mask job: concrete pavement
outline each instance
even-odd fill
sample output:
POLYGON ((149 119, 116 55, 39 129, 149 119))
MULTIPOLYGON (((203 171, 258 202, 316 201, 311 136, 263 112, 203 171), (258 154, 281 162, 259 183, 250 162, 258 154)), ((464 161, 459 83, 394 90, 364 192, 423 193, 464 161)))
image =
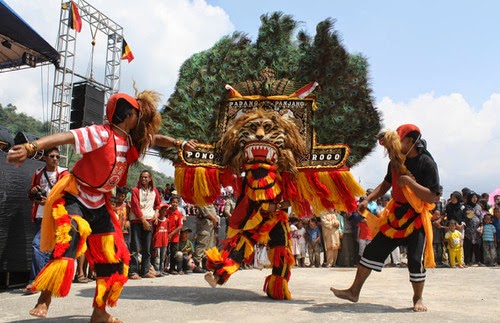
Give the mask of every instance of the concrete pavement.
MULTIPOLYGON (((262 290, 263 283, 270 270, 243 270, 234 274, 226 285, 213 289, 204 281, 202 273, 179 276, 170 276, 128 282, 116 307, 109 310, 111 314, 127 322, 325 322, 489 322, 500 321, 500 267, 473 267, 464 269, 429 269, 424 294, 424 302, 430 310, 425 313, 414 313, 411 309, 412 292, 407 269, 399 268, 385 268, 382 273, 373 272, 366 282, 358 304, 335 298, 329 290, 331 286, 342 288, 350 286, 355 274, 355 268, 293 268, 290 284, 293 301, 275 301, 266 297, 262 290)), ((95 283, 84 284, 74 284, 68 298, 53 299, 47 318, 43 322, 89 322, 95 283)), ((0 322, 41 322, 27 313, 34 306, 38 295, 25 296, 17 289, 0 293, 0 322)))

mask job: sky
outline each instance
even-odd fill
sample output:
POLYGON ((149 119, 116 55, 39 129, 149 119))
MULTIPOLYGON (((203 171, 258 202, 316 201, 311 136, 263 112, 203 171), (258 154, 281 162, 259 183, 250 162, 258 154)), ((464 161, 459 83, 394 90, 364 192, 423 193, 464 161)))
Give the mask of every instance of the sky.
MULTIPOLYGON (((419 126, 438 165, 445 196, 455 190, 468 187, 480 193, 491 192, 500 185, 500 173, 497 168, 500 160, 500 87, 500 24, 498 20, 500 2, 492 0, 476 2, 460 0, 423 1, 336 1, 257 0, 249 1, 225 0, 218 1, 192 0, 133 1, 129 0, 88 0, 91 4, 124 28, 124 35, 136 58, 129 64, 123 61, 121 68, 121 91, 132 93, 132 81, 136 82, 139 89, 153 89, 163 93, 164 104, 172 92, 176 82, 180 65, 193 54, 211 47, 219 38, 235 31, 244 31, 255 41, 262 14, 278 11, 291 15, 300 22, 299 28, 314 36, 316 24, 328 17, 335 19, 335 27, 348 51, 352 53, 362 53, 370 63, 369 73, 376 106, 382 114, 384 128, 396 129, 402 123, 413 123, 419 126)), ((45 121, 49 113, 54 71, 53 66, 0 74, 0 104, 12 103, 20 111, 45 121)), ((56 45, 61 2, 55 0, 43 1, 5 0, 14 10, 51 44, 56 45)), ((90 61, 91 39, 89 26, 84 23, 83 31, 77 36, 76 72, 88 76, 93 65, 95 80, 103 79, 106 40, 98 35, 95 48, 94 60, 90 61)), ((364 188, 375 187, 383 180, 388 160, 380 146, 351 171, 364 188)), ((154 157, 147 157, 145 162, 172 177, 174 168, 154 157)))

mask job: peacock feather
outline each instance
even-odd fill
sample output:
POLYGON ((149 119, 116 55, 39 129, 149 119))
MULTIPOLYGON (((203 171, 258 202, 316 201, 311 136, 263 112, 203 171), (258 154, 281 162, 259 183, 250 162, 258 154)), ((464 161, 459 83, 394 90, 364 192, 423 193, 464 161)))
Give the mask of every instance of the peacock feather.
MULTIPOLYGON (((289 15, 278 12, 261 15, 261 25, 256 42, 252 42, 247 35, 241 32, 236 32, 219 40, 212 48, 193 55, 182 64, 175 89, 162 113, 163 126, 160 132, 177 138, 190 138, 206 143, 215 143, 221 136, 216 125, 223 100, 227 98, 226 84, 231 84, 243 95, 261 94, 268 95, 290 94, 304 85, 314 81, 320 83, 320 89, 315 91, 318 109, 312 117, 318 144, 330 144, 343 143, 350 146, 351 153, 346 165, 352 167, 372 151, 376 143, 376 136, 381 127, 381 116, 373 104, 373 99, 368 77, 368 61, 362 54, 349 54, 342 44, 339 34, 334 29, 334 20, 328 18, 317 25, 315 36, 310 36, 304 31, 296 31, 298 23, 289 15)), ((161 150, 162 157, 175 160, 177 154, 172 150, 161 150)))

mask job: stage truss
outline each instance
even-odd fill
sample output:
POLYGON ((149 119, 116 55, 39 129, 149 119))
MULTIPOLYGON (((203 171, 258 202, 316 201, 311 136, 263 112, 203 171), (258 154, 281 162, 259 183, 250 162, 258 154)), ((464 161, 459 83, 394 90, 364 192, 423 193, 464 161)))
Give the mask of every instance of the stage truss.
MULTIPOLYGON (((84 0, 75 0, 74 2, 78 7, 82 22, 88 23, 92 29, 102 33, 107 37, 107 45, 104 80, 102 83, 87 77, 82 76, 75 72, 75 60, 77 53, 77 32, 69 27, 70 9, 71 3, 67 1, 61 1, 61 7, 60 20, 56 48, 61 56, 60 67, 55 70, 50 123, 50 134, 68 131, 70 124, 70 119, 72 96, 72 92, 75 75, 91 84, 100 88, 105 91, 105 102, 113 94, 118 92, 120 87, 121 57, 122 53, 123 31, 122 27, 84 0)), ((61 154, 68 166, 68 156, 69 146, 62 150, 61 154)))

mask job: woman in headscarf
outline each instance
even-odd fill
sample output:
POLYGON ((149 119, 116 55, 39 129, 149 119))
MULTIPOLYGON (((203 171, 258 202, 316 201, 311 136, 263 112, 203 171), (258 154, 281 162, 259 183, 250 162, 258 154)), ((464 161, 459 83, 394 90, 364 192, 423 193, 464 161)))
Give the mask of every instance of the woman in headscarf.
POLYGON ((482 211, 481 207, 478 203, 479 195, 471 190, 466 197, 466 202, 462 211, 465 224, 465 234, 463 246, 464 254, 464 261, 467 266, 474 264, 482 265, 482 239, 479 231, 482 224, 482 211))

